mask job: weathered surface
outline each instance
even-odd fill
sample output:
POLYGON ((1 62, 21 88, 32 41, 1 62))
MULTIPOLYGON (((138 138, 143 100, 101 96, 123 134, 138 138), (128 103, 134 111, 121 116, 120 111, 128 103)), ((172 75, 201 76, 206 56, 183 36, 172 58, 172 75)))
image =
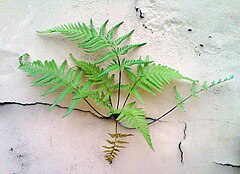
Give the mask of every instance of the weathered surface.
MULTIPOLYGON (((130 53, 128 57, 135 57, 148 55, 158 63, 165 64, 177 69, 183 74, 202 81, 216 79, 235 74, 236 78, 232 81, 220 86, 209 92, 202 94, 200 99, 192 99, 186 102, 187 113, 177 110, 173 112, 160 123, 153 124, 150 128, 155 152, 150 150, 141 135, 133 130, 120 129, 125 133, 135 133, 134 137, 129 138, 130 144, 125 148, 110 166, 104 159, 102 149, 108 132, 114 132, 114 121, 98 119, 89 113, 75 111, 68 117, 64 119, 61 118, 65 110, 61 108, 56 108, 49 113, 46 106, 41 105, 21 106, 16 104, 0 105, 0 174, 18 173, 26 174, 39 173, 59 174, 72 173, 153 173, 216 174, 220 173, 235 174, 240 173, 240 116, 239 112, 240 90, 240 66, 239 62, 240 50, 239 26, 240 22, 239 14, 240 2, 235 0, 207 1, 209 0, 195 1, 152 0, 120 1, 99 0, 41 1, 1 1, 0 3, 0 63, 0 102, 7 102, 32 103, 37 101, 47 103, 52 103, 57 94, 44 97, 39 96, 45 89, 31 87, 31 79, 18 69, 18 56, 26 52, 31 55, 29 60, 42 59, 55 59, 59 63, 69 58, 69 52, 86 60, 98 60, 98 54, 85 54, 73 44, 59 35, 38 36, 35 31, 70 22, 88 22, 89 18, 93 18, 95 25, 100 26, 106 19, 110 19, 109 26, 123 20, 125 21, 123 27, 118 30, 117 34, 121 35, 135 28, 135 33, 128 42, 148 42, 146 46, 130 53), (137 13, 135 6, 139 8, 137 13)), ((142 106, 150 116, 157 117, 172 107, 176 103, 172 86, 166 86, 166 91, 157 96, 145 96, 145 102, 142 106)), ((190 84, 182 82, 174 82, 183 95, 188 95, 190 84)), ((66 106, 68 102, 67 98, 61 105, 66 106)), ((88 109, 84 103, 81 109, 86 110, 88 109)))

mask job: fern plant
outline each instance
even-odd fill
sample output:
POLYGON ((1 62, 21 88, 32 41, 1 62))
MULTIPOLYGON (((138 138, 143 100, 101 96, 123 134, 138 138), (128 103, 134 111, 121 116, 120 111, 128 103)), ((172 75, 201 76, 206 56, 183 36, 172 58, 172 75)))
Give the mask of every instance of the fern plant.
POLYGON ((67 111, 64 115, 64 117, 70 114, 78 105, 81 101, 86 102, 96 113, 99 118, 110 119, 114 119, 116 123, 115 126, 115 133, 109 134, 113 140, 107 140, 110 146, 103 146, 106 159, 110 164, 127 141, 120 140, 133 134, 127 134, 119 133, 117 128, 118 124, 123 124, 139 130, 145 139, 150 148, 154 149, 152 143, 149 129, 149 125, 159 120, 176 108, 180 106, 184 110, 184 102, 191 97, 220 83, 224 82, 233 78, 233 76, 217 82, 213 82, 208 87, 205 82, 200 90, 196 92, 195 85, 197 81, 183 75, 176 70, 167 66, 156 64, 152 61, 150 61, 148 56, 144 59, 139 58, 134 60, 127 60, 122 56, 134 49, 140 47, 147 43, 140 43, 122 46, 122 42, 128 38, 133 34, 134 30, 114 40, 113 35, 116 29, 124 23, 122 22, 118 23, 106 32, 106 27, 108 20, 101 26, 99 32, 95 28, 91 19, 89 26, 84 23, 71 23, 52 28, 45 31, 37 31, 41 34, 54 33, 61 33, 69 39, 76 42, 79 47, 87 53, 93 53, 104 50, 106 52, 95 62, 88 62, 75 58, 71 53, 70 56, 75 65, 74 67, 66 68, 67 63, 66 59, 58 68, 54 60, 43 62, 39 60, 31 62, 24 62, 22 58, 30 56, 27 53, 19 58, 19 68, 24 71, 30 76, 37 78, 32 82, 32 86, 49 86, 49 89, 41 95, 47 95, 57 90, 61 90, 60 94, 50 107, 51 109, 64 99, 67 95, 71 95, 72 99, 67 111), (187 98, 182 98, 175 87, 176 97, 179 103, 174 108, 163 115, 156 119, 147 117, 143 109, 136 106, 136 101, 128 103, 128 100, 131 94, 140 102, 144 102, 141 96, 141 90, 144 90, 154 95, 158 92, 162 91, 165 85, 170 84, 171 81, 176 79, 189 81, 192 84, 191 93, 187 98), (108 110, 108 114, 104 114, 96 109, 94 105, 100 105, 108 110), (122 78, 122 73, 126 73, 130 81, 123 83, 122 78), (127 94, 124 101, 120 101, 122 90, 126 90, 127 94), (106 61, 110 62, 103 68, 102 63, 106 61), (114 81, 117 75, 117 82, 114 81))

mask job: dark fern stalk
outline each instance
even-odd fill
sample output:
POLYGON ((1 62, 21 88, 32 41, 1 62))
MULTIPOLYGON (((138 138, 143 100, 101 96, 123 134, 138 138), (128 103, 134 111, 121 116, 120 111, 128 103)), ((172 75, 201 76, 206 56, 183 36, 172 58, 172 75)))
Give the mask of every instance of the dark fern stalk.
POLYGON ((185 111, 184 102, 191 98, 191 97, 195 97, 199 98, 198 94, 199 94, 204 91, 208 91, 209 90, 217 85, 218 85, 225 82, 233 79, 234 77, 234 75, 230 75, 232 76, 227 77, 223 80, 219 79, 217 82, 213 81, 212 81, 210 85, 207 86, 206 80, 203 84, 201 88, 197 92, 195 88, 195 83, 192 83, 191 91, 190 89, 191 94, 185 98, 182 98, 178 92, 176 88, 177 87, 174 87, 176 95, 176 98, 179 102, 169 110, 159 117, 155 119, 148 123, 148 125, 150 125, 160 120, 169 114, 177 108, 179 107, 185 111))
POLYGON ((71 53, 70 56, 75 65, 74 67, 66 68, 67 61, 66 60, 58 67, 54 60, 41 62, 40 59, 32 62, 25 62, 21 59, 28 57, 28 53, 19 58, 19 69, 27 72, 28 76, 37 78, 32 82, 34 86, 44 87, 49 85, 49 88, 43 95, 49 94, 57 90, 61 90, 60 94, 50 107, 51 109, 64 99, 67 95, 71 95, 72 99, 70 103, 67 111, 64 115, 64 117, 70 114, 79 104, 82 101, 86 102, 92 110, 96 112, 100 118, 111 118, 115 120, 115 133, 110 135, 113 140, 107 140, 109 146, 104 146, 106 155, 105 158, 111 163, 118 153, 120 148, 125 148, 121 145, 128 142, 120 140, 133 134, 123 134, 118 132, 118 124, 124 124, 140 131, 150 148, 154 149, 151 140, 149 125, 161 119, 178 107, 184 109, 184 102, 190 98, 219 84, 233 78, 232 77, 216 82, 213 81, 208 87, 205 82, 200 90, 196 93, 195 86, 196 81, 184 76, 174 69, 160 64, 156 64, 147 57, 143 59, 126 60, 123 56, 133 49, 139 48, 147 43, 140 43, 121 46, 123 42, 133 34, 134 30, 116 39, 113 39, 114 31, 124 23, 122 22, 118 23, 106 32, 106 27, 108 20, 101 26, 99 32, 95 28, 91 19, 90 24, 80 23, 70 23, 56 27, 43 31, 37 32, 42 34, 53 33, 61 33, 72 41, 77 42, 78 47, 82 49, 87 53, 93 53, 104 49, 108 51, 101 56, 97 62, 92 63, 76 59, 71 53), (184 80, 192 82, 191 95, 184 99, 181 97, 176 88, 174 88, 178 104, 160 117, 149 122, 143 109, 135 106, 137 101, 144 103, 141 94, 141 89, 154 95, 158 92, 162 92, 165 85, 170 84, 172 80, 184 80), (94 105, 101 105, 104 108, 108 109, 108 115, 103 114, 96 109, 94 105), (120 107, 121 90, 125 90, 127 94, 122 106, 120 107), (124 83, 122 76, 122 72, 126 72, 129 81, 124 83), (129 96, 132 95, 138 100, 128 103, 129 96), (116 100, 116 105, 112 101, 113 93, 117 93, 116 100), (102 63, 109 60, 109 64, 105 67, 102 67, 102 63), (115 74, 118 74, 118 82, 114 84, 115 74), (96 104, 91 104, 93 102, 96 104))
MULTIPOLYGON (((119 71, 118 80, 119 78, 118 83, 118 90, 117 105, 117 110, 119 107, 120 102, 121 88, 121 70, 119 71)), ((120 59, 118 53, 117 55, 117 51, 116 53, 117 58, 119 69, 121 66, 120 59)))

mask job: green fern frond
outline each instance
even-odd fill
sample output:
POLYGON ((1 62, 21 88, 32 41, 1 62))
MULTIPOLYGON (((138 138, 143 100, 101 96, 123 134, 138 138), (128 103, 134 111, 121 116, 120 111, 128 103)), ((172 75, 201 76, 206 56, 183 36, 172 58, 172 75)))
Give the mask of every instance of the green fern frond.
POLYGON ((112 45, 112 43, 105 37, 104 36, 103 32, 104 34, 105 24, 106 26, 107 22, 105 22, 100 31, 100 33, 98 33, 95 29, 93 25, 92 19, 90 20, 90 24, 89 28, 85 23, 79 24, 81 23, 70 23, 66 25, 63 25, 49 29, 45 31, 38 31, 38 33, 53 33, 55 32, 60 33, 64 35, 69 39, 73 41, 78 41, 78 45, 80 49, 81 48, 85 49, 85 52, 92 53, 90 52, 95 52, 102 49, 113 46, 112 45))
POLYGON ((202 88, 204 90, 207 90, 215 86, 225 82, 233 79, 234 77, 234 75, 232 75, 223 79, 220 79, 216 81, 212 81, 210 85, 208 86, 207 86, 205 81, 202 88))
POLYGON ((42 61, 24 62, 22 61, 22 57, 20 57, 19 60, 20 66, 19 64, 19 69, 24 70, 22 71, 27 72, 28 76, 33 77, 37 76, 37 79, 33 80, 33 86, 47 86, 51 85, 51 87, 44 93, 41 95, 46 95, 55 91, 61 88, 62 88, 62 92, 60 94, 50 107, 49 109, 51 109, 55 106, 61 101, 69 94, 73 94, 73 99, 68 110, 64 115, 65 116, 72 112, 73 108, 78 104, 80 100, 88 97, 93 92, 86 88, 86 84, 85 84, 81 86, 81 77, 83 72, 75 68, 71 68, 66 71, 66 67, 67 61, 65 61, 61 64, 60 68, 58 68, 54 60, 50 61, 46 61, 43 63, 42 61))
POLYGON ((213 87, 220 84, 233 79, 234 77, 234 75, 230 75, 230 76, 223 79, 216 80, 218 81, 213 80, 210 85, 209 84, 208 86, 206 81, 203 82, 201 89, 203 91, 207 91, 213 87))
MULTIPOLYGON (((97 32, 93 24, 92 19, 90 19, 90 23, 89 27, 84 23, 70 23, 62 25, 43 31, 37 31, 37 32, 42 34, 51 33, 60 33, 62 34, 72 41, 78 41, 78 47, 81 48, 85 49, 85 52, 90 53, 98 51, 109 47, 113 48, 115 44, 118 45, 125 39, 130 36, 129 33, 126 35, 114 41, 111 41, 113 34, 114 30, 118 28, 123 22, 121 22, 116 25, 110 29, 106 35, 105 35, 104 31, 105 31, 108 20, 104 22, 104 23, 101 27, 99 32, 97 32)), ((108 56, 108 58, 104 58, 103 61, 109 58, 108 56)))
POLYGON ((148 125, 148 123, 145 118, 146 118, 145 113, 142 108, 136 108, 132 106, 136 103, 135 102, 131 102, 133 103, 130 103, 125 107, 121 110, 120 114, 117 119, 117 120, 121 122, 125 121, 127 125, 131 125, 132 127, 137 129, 141 132, 149 146, 153 149, 153 146, 151 140, 150 133, 148 125))
POLYGON ((145 45, 147 43, 134 44, 125 46, 121 48, 118 48, 118 44, 119 46, 123 41, 129 37, 130 37, 134 30, 133 30, 125 35, 113 41, 112 40, 113 36, 113 32, 124 22, 119 23, 113 27, 105 34, 105 31, 108 20, 102 25, 99 32, 97 32, 93 24, 93 22, 91 18, 89 27, 84 23, 70 23, 52 28, 45 31, 38 31, 36 32, 44 34, 49 33, 60 33, 62 34, 72 41, 77 41, 78 43, 78 47, 86 50, 84 51, 88 53, 96 52, 103 49, 107 48, 111 48, 112 50, 104 55, 100 60, 95 63, 95 64, 99 64, 109 59, 115 58, 113 57, 117 56, 126 54, 129 50, 145 45))
POLYGON ((182 75, 177 71, 167 66, 160 65, 156 65, 154 62, 154 64, 148 65, 143 66, 141 65, 138 66, 136 82, 136 86, 141 88, 155 95, 155 92, 152 90, 155 90, 159 92, 161 92, 164 85, 169 84, 171 80, 176 79, 180 79, 187 80, 192 82, 195 81, 191 79, 182 75))

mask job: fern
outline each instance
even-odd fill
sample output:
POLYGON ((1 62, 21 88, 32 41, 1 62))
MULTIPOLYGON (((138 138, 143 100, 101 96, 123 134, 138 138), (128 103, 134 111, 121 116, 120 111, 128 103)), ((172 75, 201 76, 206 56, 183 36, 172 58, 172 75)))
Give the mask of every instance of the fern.
POLYGON ((105 159, 111 164, 113 160, 118 154, 120 151, 120 149, 125 148, 124 144, 128 144, 128 142, 127 141, 119 140, 130 136, 133 136, 133 134, 124 134, 120 133, 110 134, 109 132, 110 137, 114 140, 111 140, 107 139, 107 142, 111 145, 107 146, 102 146, 107 150, 104 150, 105 155, 105 159))
POLYGON ((111 42, 110 42, 104 37, 103 33, 105 29, 106 24, 103 25, 101 29, 101 32, 98 34, 94 27, 92 23, 92 20, 90 20, 90 27, 89 27, 84 23, 70 23, 66 25, 63 25, 49 29, 45 31, 39 31, 39 33, 52 33, 56 32, 61 33, 71 40, 74 41, 78 41, 78 47, 85 49, 85 52, 91 53, 111 46, 111 42))
MULTIPOLYGON (((25 72, 27 72, 29 77, 35 76, 39 77, 33 81, 33 86, 41 86, 41 87, 45 86, 52 85, 46 92, 41 95, 46 95, 51 93, 59 89, 63 89, 58 97, 49 108, 50 110, 65 98, 67 95, 72 94, 73 96, 68 111, 63 115, 66 116, 71 113, 74 108, 81 100, 85 100, 88 98, 92 98, 96 100, 102 101, 101 103, 104 107, 106 105, 96 93, 97 92, 93 90, 89 90, 90 86, 90 83, 81 84, 81 77, 83 72, 79 70, 74 67, 71 68, 65 73, 67 61, 65 60, 61 65, 59 69, 54 60, 48 61, 43 62, 38 60, 38 61, 24 63, 22 60, 23 56, 18 59, 20 64, 19 68, 25 72)), ((28 56, 27 53, 24 57, 28 56)))
POLYGON ((134 128, 138 129, 142 134, 150 147, 153 149, 153 146, 151 141, 150 132, 148 127, 148 123, 145 118, 146 118, 146 114, 143 110, 142 108, 137 108, 133 107, 135 103, 136 102, 131 102, 133 103, 129 103, 126 107, 124 107, 119 114, 117 111, 117 115, 118 113, 119 115, 116 120, 122 122, 126 121, 127 126, 128 125, 130 125, 134 128))
POLYGON ((70 23, 63 25, 58 26, 44 31, 39 31, 37 32, 41 34, 54 33, 60 33, 64 35, 69 39, 72 41, 77 41, 78 43, 78 47, 84 49, 86 53, 90 53, 98 51, 107 48, 111 48, 111 51, 107 53, 98 61, 95 63, 98 64, 103 62, 106 60, 114 58, 116 56, 122 55, 126 54, 129 50, 145 45, 147 43, 143 43, 127 45, 123 47, 118 47, 122 42, 131 36, 134 31, 135 30, 133 30, 127 34, 115 40, 112 40, 113 36, 113 32, 124 22, 121 22, 112 27, 105 35, 105 31, 108 20, 102 25, 99 32, 97 32, 93 24, 92 19, 90 19, 90 26, 88 26, 84 23, 70 23))
POLYGON ((70 54, 71 59, 75 63, 74 67, 66 68, 67 64, 66 60, 58 67, 54 60, 43 62, 39 60, 31 62, 22 61, 24 57, 30 56, 25 54, 19 58, 19 68, 25 72, 31 77, 35 77, 31 85, 40 87, 49 86, 49 89, 42 95, 46 95, 54 92, 57 90, 61 90, 60 94, 50 107, 51 109, 64 99, 68 95, 72 95, 72 99, 70 103, 67 111, 64 115, 64 117, 70 114, 73 110, 81 101, 85 101, 101 118, 111 118, 115 120, 116 124, 115 128, 116 130, 115 134, 109 134, 113 140, 106 140, 111 146, 104 146, 106 155, 105 159, 111 163, 118 153, 123 144, 128 142, 120 140, 133 134, 122 134, 117 132, 117 127, 118 123, 127 123, 125 124, 139 130, 145 139, 150 148, 154 149, 151 139, 149 125, 165 116, 178 107, 184 109, 184 102, 191 97, 196 95, 202 91, 206 91, 215 86, 232 79, 232 76, 223 80, 213 81, 208 86, 205 81, 200 90, 196 90, 195 86, 197 81, 183 75, 174 69, 160 64, 156 64, 152 61, 150 61, 148 55, 144 60, 140 58, 131 60, 127 60, 124 56, 131 50, 144 46, 146 42, 127 45, 122 45, 134 32, 134 30, 114 39, 114 33, 123 23, 122 21, 106 31, 108 21, 107 19, 97 32, 91 18, 89 25, 82 23, 70 23, 52 28, 38 33, 42 34, 51 33, 60 33, 72 41, 77 42, 78 47, 89 53, 94 53, 100 51, 102 54, 96 62, 88 62, 79 60, 70 54), (165 85, 170 84, 172 80, 186 80, 192 83, 191 94, 186 98, 181 97, 175 86, 174 89, 178 103, 175 107, 162 116, 149 123, 146 118, 146 114, 142 108, 136 107, 136 100, 128 104, 128 100, 131 94, 142 103, 144 102, 141 96, 141 89, 155 95, 157 91, 161 93, 165 85), (100 105, 108 111, 107 115, 100 113, 91 102, 100 105), (123 90, 127 91, 127 95, 121 107, 120 102, 123 90), (122 73, 126 73, 129 78, 129 81, 124 82, 122 78, 122 73), (101 66, 104 61, 109 61, 106 66, 101 66), (113 106, 115 101, 116 107, 113 106))
POLYGON ((144 66, 138 66, 138 71, 137 75, 138 77, 136 81, 136 86, 145 90, 155 95, 154 89, 155 91, 161 92, 164 85, 169 84, 170 84, 170 81, 174 79, 179 79, 191 81, 195 81, 185 76, 184 76, 174 69, 170 68, 171 67, 160 65, 161 64, 157 65, 154 62, 153 64, 144 66))
POLYGON ((233 79, 234 77, 234 75, 230 75, 232 76, 227 77, 222 80, 223 79, 220 79, 216 81, 213 80, 210 85, 207 85, 207 83, 205 80, 203 83, 200 89, 200 90, 197 91, 196 88, 196 81, 193 81, 192 84, 190 91, 190 95, 188 97, 184 98, 183 98, 177 90, 176 86, 174 86, 174 89, 176 96, 175 98, 177 99, 178 103, 176 106, 180 108, 184 111, 186 111, 186 109, 184 105, 184 102, 190 98, 192 97, 196 97, 198 98, 200 97, 196 94, 198 94, 203 91, 206 91, 216 86, 217 85, 221 84, 225 82, 233 79))

